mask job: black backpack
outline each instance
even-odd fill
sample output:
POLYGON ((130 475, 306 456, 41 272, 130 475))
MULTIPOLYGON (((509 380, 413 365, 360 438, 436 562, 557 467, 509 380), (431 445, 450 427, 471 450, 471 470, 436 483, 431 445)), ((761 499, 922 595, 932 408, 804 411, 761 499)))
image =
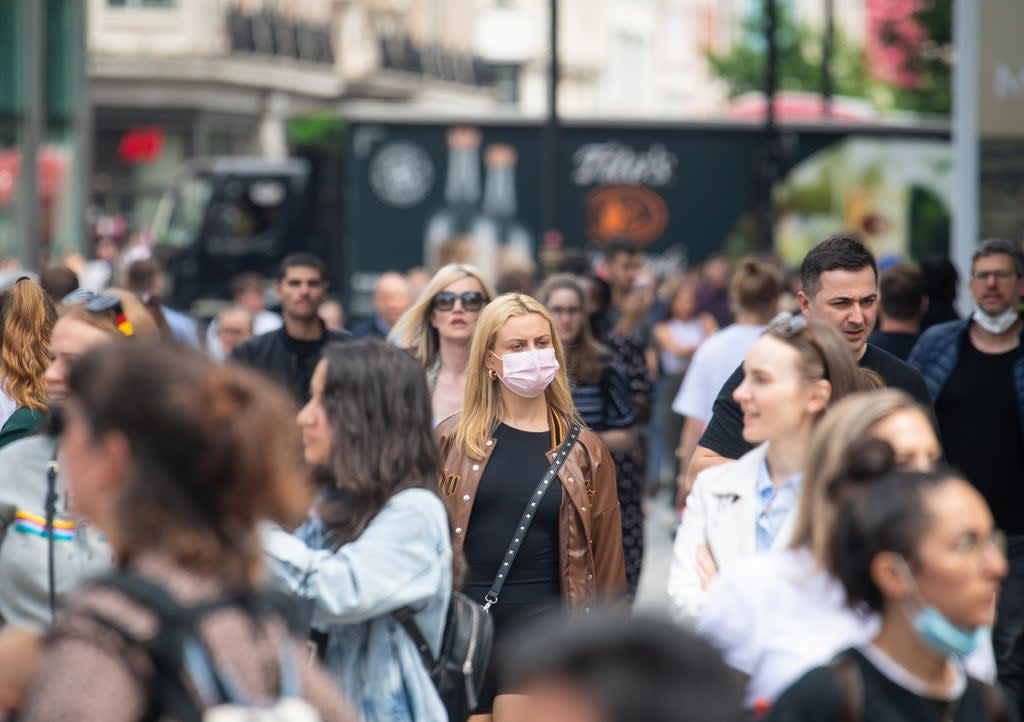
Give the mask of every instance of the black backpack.
POLYGON ((142 720, 152 722, 167 718, 180 722, 207 722, 211 720, 243 720, 257 722, 320 722, 320 713, 300 696, 299 664, 293 648, 288 642, 279 645, 280 682, 274 705, 256 705, 228 672, 218 669, 209 650, 198 633, 199 621, 208 614, 226 607, 238 607, 257 620, 280 614, 269 598, 253 593, 225 597, 191 606, 182 606, 161 586, 134 573, 122 571, 95 581, 91 586, 115 590, 156 615, 159 620, 158 632, 152 638, 140 639, 117 622, 97 612, 88 610, 84 613, 92 620, 117 633, 128 643, 145 651, 153 664, 153 674, 148 681, 147 708, 142 720))
POLYGON ((493 642, 493 619, 479 604, 460 592, 453 591, 448 608, 438 658, 434 658, 425 638, 413 618, 415 610, 407 606, 392 613, 415 644, 452 722, 463 722, 476 710, 491 654, 493 642))

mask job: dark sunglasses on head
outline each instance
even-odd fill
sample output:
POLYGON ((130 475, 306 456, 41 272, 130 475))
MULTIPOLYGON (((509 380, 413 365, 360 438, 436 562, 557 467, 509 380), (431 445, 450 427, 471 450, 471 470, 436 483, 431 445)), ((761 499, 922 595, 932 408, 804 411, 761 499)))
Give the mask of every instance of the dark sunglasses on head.
POLYGON ((808 324, 805 315, 784 311, 776 316, 769 324, 766 331, 770 331, 775 332, 784 337, 789 338, 797 334, 808 324))
POLYGON ((454 307, 456 300, 460 301, 463 309, 467 311, 474 312, 480 310, 487 300, 483 294, 477 291, 469 291, 458 294, 447 291, 442 291, 433 296, 432 303, 433 308, 442 311, 451 311, 454 307))
POLYGON ((92 313, 101 313, 112 309, 115 314, 115 325, 120 333, 125 336, 134 336, 134 327, 124 312, 120 297, 113 294, 104 293, 98 294, 86 289, 78 289, 66 295, 61 301, 62 305, 79 306, 92 313))

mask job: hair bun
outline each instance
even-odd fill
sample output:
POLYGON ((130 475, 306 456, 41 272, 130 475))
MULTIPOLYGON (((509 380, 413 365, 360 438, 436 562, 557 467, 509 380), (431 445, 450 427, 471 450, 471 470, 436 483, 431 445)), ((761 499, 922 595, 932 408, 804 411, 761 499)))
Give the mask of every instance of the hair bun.
POLYGON ((829 489, 829 496, 834 499, 841 497, 854 487, 862 487, 880 475, 895 469, 895 453, 889 442, 881 439, 871 438, 850 447, 847 452, 845 465, 834 478, 829 489))

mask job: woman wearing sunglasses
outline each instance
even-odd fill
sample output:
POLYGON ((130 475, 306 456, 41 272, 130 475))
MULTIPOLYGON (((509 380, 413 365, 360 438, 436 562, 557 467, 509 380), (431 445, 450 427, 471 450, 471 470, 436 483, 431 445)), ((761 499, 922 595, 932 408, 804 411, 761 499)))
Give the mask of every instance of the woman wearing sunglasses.
POLYGON ((733 394, 743 411, 743 440, 758 446, 733 463, 702 471, 688 497, 676 538, 667 588, 677 617, 691 622, 701 609, 706 589, 721 567, 773 548, 783 548, 789 540, 802 483, 804 464, 811 432, 829 405, 851 393, 876 386, 872 372, 858 368, 841 333, 827 324, 807 320, 803 315, 780 314, 749 350, 744 361, 745 379, 733 394))
MULTIPOLYGON (((438 425, 443 464, 439 488, 455 528, 455 554, 465 553, 467 564, 466 594, 487 607, 494 620, 496 648, 521 625, 541 613, 563 606, 581 613, 622 598, 625 588, 621 519, 615 480, 615 466, 604 443, 590 429, 583 430, 570 393, 563 349, 553 321, 544 306, 525 294, 509 293, 494 300, 482 311, 469 355, 465 409, 438 425)), ((491 665, 478 710, 488 720, 521 719, 523 699, 517 699, 517 690, 496 685, 491 665)))
POLYGON ((54 306, 40 286, 28 278, 23 278, 0 293, 0 448, 34 433, 44 420, 48 401, 43 375, 46 369, 52 330, 57 317, 54 306))
POLYGON ((471 341, 481 309, 494 297, 493 289, 474 266, 463 264, 451 264, 441 268, 434 276, 421 295, 399 319, 388 337, 392 342, 410 351, 419 360, 426 372, 430 390, 435 424, 462 409, 466 385, 467 367, 471 341))
MULTIPOLYGON (((106 568, 111 560, 108 549, 91 527, 80 524, 68 498, 64 476, 60 471, 58 444, 59 428, 52 428, 49 434, 34 436, 12 443, 0 452, 0 580, 0 623, 41 630, 49 625, 61 597, 86 577, 106 568)), ((157 329, 142 304, 129 294, 116 292, 97 295, 87 292, 71 294, 63 300, 67 312, 54 326, 44 378, 49 399, 57 411, 67 395, 67 382, 70 364, 85 352, 114 338, 123 338, 130 329, 133 336, 157 336, 157 329)))

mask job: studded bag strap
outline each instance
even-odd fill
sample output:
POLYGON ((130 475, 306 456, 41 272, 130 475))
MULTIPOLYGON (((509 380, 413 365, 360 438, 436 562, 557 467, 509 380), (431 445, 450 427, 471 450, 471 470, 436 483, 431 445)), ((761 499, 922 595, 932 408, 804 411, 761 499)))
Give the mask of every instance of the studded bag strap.
POLYGON ((568 435, 559 449, 555 453, 554 459, 531 496, 518 523, 489 591, 485 597, 483 608, 485 612, 497 602, 502 588, 506 580, 511 567, 536 514, 536 511, 546 492, 554 482, 558 473, 576 442, 582 428, 577 424, 573 424, 568 435))

